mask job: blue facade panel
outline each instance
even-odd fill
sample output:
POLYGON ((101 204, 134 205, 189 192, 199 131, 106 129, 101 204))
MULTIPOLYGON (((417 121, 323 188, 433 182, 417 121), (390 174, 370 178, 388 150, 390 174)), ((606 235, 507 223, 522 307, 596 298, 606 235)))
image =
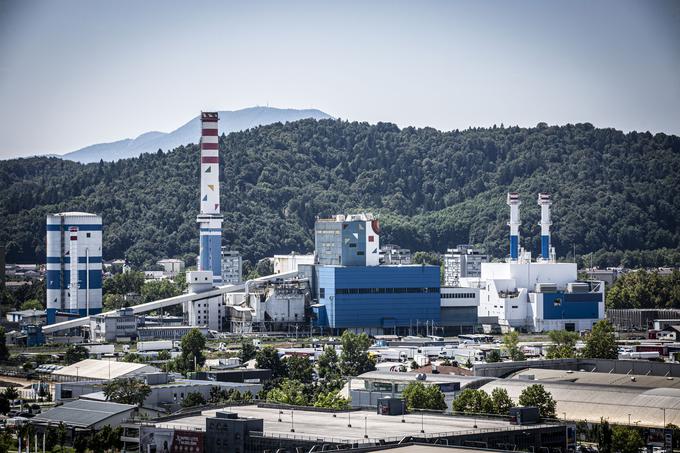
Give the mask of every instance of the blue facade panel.
MULTIPOLYGON (((78 256, 78 262, 84 264, 88 262, 91 263, 102 263, 102 256, 89 256, 89 258, 85 256, 78 256)), ((59 256, 55 257, 47 257, 47 264, 60 264, 61 262, 59 256)), ((70 264, 70 257, 66 256, 68 257, 64 257, 64 264, 70 264)))
POLYGON ((542 235, 541 238, 541 255, 543 259, 549 259, 550 257, 549 247, 550 241, 550 237, 546 235, 542 235))
POLYGON ((598 314, 599 303, 602 299, 602 294, 598 293, 570 293, 559 292, 555 293, 543 293, 543 318, 552 320, 559 319, 598 319, 598 314))
POLYGON ((365 221, 352 221, 343 223, 342 228, 342 264, 346 266, 366 266, 366 232, 365 221))
POLYGON ((382 328, 405 327, 428 321, 440 322, 440 269, 435 266, 382 266, 360 267, 335 267, 319 266, 317 270, 319 303, 324 304, 329 328, 382 328))
MULTIPOLYGON (((63 231, 68 231, 70 227, 77 227, 79 231, 102 231, 102 224, 63 224, 63 231)), ((60 231, 61 227, 61 224, 47 224, 46 227, 47 231, 60 231)))
POLYGON ((519 243, 518 236, 511 235, 510 238, 510 257, 514 260, 518 259, 519 251, 519 243))

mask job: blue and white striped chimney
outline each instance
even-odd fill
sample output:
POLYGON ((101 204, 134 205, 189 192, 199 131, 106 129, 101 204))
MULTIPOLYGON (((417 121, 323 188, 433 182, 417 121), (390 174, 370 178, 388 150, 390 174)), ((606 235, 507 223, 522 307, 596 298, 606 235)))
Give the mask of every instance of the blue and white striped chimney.
POLYGON ((550 251, 551 247, 550 240, 550 225, 552 224, 550 220, 550 211, 551 199, 549 194, 545 193, 538 193, 538 204, 541 208, 541 220, 539 224, 541 228, 541 258, 546 261, 550 260, 550 251))
POLYGON ((517 261, 519 257, 519 226, 520 224, 519 207, 521 203, 519 199, 519 194, 515 192, 511 192, 507 194, 507 203, 510 207, 510 220, 508 224, 510 227, 510 257, 512 261, 517 261))

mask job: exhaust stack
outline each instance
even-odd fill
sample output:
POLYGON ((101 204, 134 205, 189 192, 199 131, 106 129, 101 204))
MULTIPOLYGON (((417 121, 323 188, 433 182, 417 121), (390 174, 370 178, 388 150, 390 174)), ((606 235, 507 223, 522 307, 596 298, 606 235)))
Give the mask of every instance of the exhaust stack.
POLYGON ((213 275, 213 282, 218 283, 222 282, 221 267, 221 235, 223 218, 220 212, 218 128, 218 112, 201 112, 201 126, 202 130, 200 146, 201 152, 201 176, 200 180, 201 190, 200 214, 196 217, 200 227, 200 252, 198 266, 199 271, 211 271, 213 275))
POLYGON ((518 261, 519 257, 519 230, 520 220, 519 207, 521 203, 519 199, 519 194, 516 192, 511 192, 507 194, 507 203, 510 207, 510 220, 508 224, 510 228, 510 257, 511 261, 518 261))
POLYGON ((551 251, 550 234, 550 226, 552 223, 550 220, 550 205, 552 204, 550 194, 544 193, 538 193, 538 204, 541 208, 541 220, 539 224, 541 228, 541 258, 546 261, 550 260, 551 251))

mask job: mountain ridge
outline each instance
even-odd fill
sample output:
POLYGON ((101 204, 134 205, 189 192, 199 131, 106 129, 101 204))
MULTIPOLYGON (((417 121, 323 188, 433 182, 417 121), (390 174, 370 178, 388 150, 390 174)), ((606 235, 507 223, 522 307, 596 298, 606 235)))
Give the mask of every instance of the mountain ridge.
MULTIPOLYGON (((200 127, 199 114, 182 125, 170 132, 151 131, 143 133, 134 138, 127 138, 110 142, 93 144, 60 156, 65 159, 83 163, 89 163, 102 161, 111 161, 138 156, 143 153, 155 153, 159 149, 167 152, 180 146, 195 143, 200 135, 200 127)), ((330 115, 317 109, 287 109, 257 106, 233 111, 219 111, 220 119, 220 133, 227 134, 263 125, 279 122, 283 123, 307 118, 320 119, 331 119, 330 115)))

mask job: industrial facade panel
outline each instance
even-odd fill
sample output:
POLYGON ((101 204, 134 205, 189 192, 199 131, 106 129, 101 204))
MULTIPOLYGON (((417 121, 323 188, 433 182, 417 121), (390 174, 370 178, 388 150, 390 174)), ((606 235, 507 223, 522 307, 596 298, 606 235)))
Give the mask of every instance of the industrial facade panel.
POLYGON ((319 298, 320 304, 324 305, 328 326, 334 328, 389 328, 397 326, 406 326, 427 321, 438 323, 440 318, 439 268, 434 266, 415 266, 337 267, 318 266, 318 287, 324 289, 324 298, 319 298), (346 294, 346 289, 370 289, 369 291, 346 294), (380 288, 392 290, 380 293, 380 288), (407 291, 419 288, 419 291, 407 291))
POLYGON ((543 293, 543 319, 553 320, 558 319, 598 319, 598 314, 599 304, 602 299, 602 293, 592 293, 572 294, 561 292, 555 293, 543 293))

